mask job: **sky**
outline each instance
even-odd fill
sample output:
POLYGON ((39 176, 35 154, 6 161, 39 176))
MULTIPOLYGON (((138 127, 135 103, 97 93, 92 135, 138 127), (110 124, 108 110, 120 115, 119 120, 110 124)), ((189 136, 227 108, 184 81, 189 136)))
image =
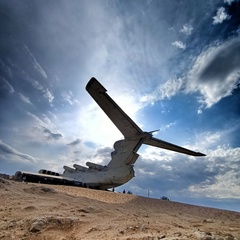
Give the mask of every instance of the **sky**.
POLYGON ((22 0, 0 0, 0 173, 13 174, 19 170, 36 172, 40 169, 46 169, 63 173, 63 165, 71 166, 75 163, 84 165, 88 160, 103 165, 109 162, 114 142, 124 138, 86 91, 85 86, 92 76, 97 78, 108 91, 108 93, 131 118, 145 131, 159 130, 154 137, 206 154, 206 157, 194 157, 144 145, 139 151, 140 156, 135 164, 135 178, 114 190, 121 192, 125 189, 133 194, 155 198, 166 196, 173 201, 231 210, 240 211, 240 43, 240 0, 183 0, 179 1, 147 0, 113 0, 83 0, 79 1, 55 0, 22 0))

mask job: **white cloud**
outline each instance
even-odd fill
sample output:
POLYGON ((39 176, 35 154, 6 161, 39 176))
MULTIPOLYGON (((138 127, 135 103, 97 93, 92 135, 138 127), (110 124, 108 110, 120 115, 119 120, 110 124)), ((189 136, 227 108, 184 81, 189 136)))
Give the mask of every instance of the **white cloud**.
POLYGON ((228 3, 230 6, 232 3, 233 2, 236 0, 224 0, 224 3, 228 3))
POLYGON ((197 144, 200 149, 204 149, 206 152, 206 149, 210 149, 215 148, 218 144, 219 146, 219 142, 222 138, 227 137, 228 133, 226 131, 222 130, 223 131, 211 132, 204 132, 196 136, 196 140, 197 144))
POLYGON ((20 99, 24 102, 32 105, 31 100, 30 102, 29 98, 25 97, 23 94, 19 93, 19 95, 20 99))
POLYGON ((173 159, 174 155, 176 155, 176 153, 172 151, 165 150, 161 148, 157 148, 149 146, 147 146, 144 150, 144 152, 141 152, 141 156, 143 160, 147 162, 150 161, 156 161, 171 162, 173 159))
POLYGON ((159 89, 161 93, 162 99, 169 98, 170 98, 178 93, 181 89, 183 85, 183 79, 179 78, 174 78, 167 81, 160 86, 159 89))
POLYGON ((42 76, 45 78, 47 78, 47 74, 46 73, 36 59, 32 53, 26 45, 24 45, 24 46, 26 50, 30 56, 33 63, 34 68, 38 71, 41 75, 42 76))
POLYGON ((217 14, 217 15, 213 17, 213 22, 214 26, 215 24, 219 24, 223 22, 223 21, 228 19, 231 17, 225 12, 225 8, 224 7, 220 7, 219 9, 218 7, 217 14))
POLYGON ((40 91, 43 95, 49 102, 49 103, 53 103, 52 102, 54 98, 54 96, 52 92, 47 88, 46 89, 36 80, 30 77, 24 70, 19 68, 19 74, 21 74, 24 80, 32 85, 32 87, 40 91))
POLYGON ((185 79, 179 78, 173 78, 161 84, 157 87, 155 91, 150 94, 144 95, 140 100, 140 102, 145 103, 149 103, 154 104, 155 101, 166 99, 170 99, 171 97, 175 95, 183 88, 184 80, 185 79))
POLYGON ((24 74, 24 79, 28 82, 36 89, 42 91, 44 90, 43 86, 37 81, 31 78, 22 70, 23 76, 24 74))
POLYGON ((207 137, 206 135, 205 140, 207 144, 211 144, 217 142, 219 139, 220 141, 220 134, 218 133, 215 133, 211 134, 207 134, 207 137))
POLYGON ((240 193, 239 174, 240 176, 239 162, 240 148, 229 148, 222 146, 221 148, 220 146, 215 150, 211 151, 208 156, 208 161, 206 171, 212 172, 216 172, 211 180, 207 179, 199 184, 194 184, 189 187, 189 191, 194 193, 199 196, 202 196, 218 198, 240 198, 240 193))
POLYGON ((172 43, 172 45, 180 49, 185 50, 186 49, 186 45, 181 41, 176 41, 172 43))
POLYGON ((3 82, 4 82, 4 86, 3 87, 8 90, 9 93, 14 93, 15 91, 12 85, 4 78, 0 77, 3 82))
POLYGON ((31 162, 36 163, 37 161, 37 159, 29 155, 18 151, 5 143, 0 139, 0 156, 1 156, 8 159, 9 158, 14 161, 31 162))
MULTIPOLYGON (((0 59, 0 65, 1 71, 1 75, 6 77, 8 79, 13 79, 13 73, 10 67, 6 64, 0 59)), ((11 62, 8 58, 8 62, 10 63, 11 66, 11 62)))
POLYGON ((172 126, 176 124, 176 122, 171 122, 173 123, 170 123, 164 126, 161 126, 160 131, 160 132, 165 131, 165 130, 170 128, 172 126))
POLYGON ((44 128, 51 129, 55 129, 56 131, 56 127, 46 114, 41 114, 41 117, 39 117, 32 113, 28 112, 26 112, 27 115, 33 120, 34 120, 31 124, 29 123, 28 122, 28 126, 31 126, 36 128, 36 125, 39 131, 39 127, 44 128))
MULTIPOLYGON (((67 144, 68 139, 63 138, 64 135, 58 129, 48 116, 45 114, 41 114, 40 117, 32 113, 28 112, 25 113, 30 117, 30 122, 28 119, 28 127, 25 132, 25 135, 27 135, 29 140, 33 142, 46 142, 46 139, 51 140, 57 140, 63 142, 63 144, 67 144), (49 130, 52 129, 54 130, 49 130)), ((60 124, 57 125, 60 126, 60 124)))
POLYGON ((240 122, 238 121, 236 122, 231 122, 222 129, 214 132, 208 131, 197 134, 195 138, 195 147, 199 147, 197 148, 202 151, 208 155, 208 151, 212 153, 212 152, 220 147, 225 149, 226 147, 225 145, 229 143, 231 140, 231 136, 234 135, 235 132, 237 132, 240 126, 240 122))
POLYGON ((192 68, 189 73, 186 88, 186 92, 194 92, 198 91, 201 93, 201 97, 199 98, 199 102, 202 103, 202 107, 205 105, 208 109, 223 98, 232 94, 232 91, 236 88, 239 81, 240 75, 240 38, 235 38, 218 45, 210 47, 205 51, 198 56, 192 68))
POLYGON ((49 102, 50 104, 53 100, 54 98, 54 94, 53 96, 52 91, 51 93, 49 89, 44 89, 43 92, 44 96, 49 102))
POLYGON ((68 90, 70 91, 63 91, 61 94, 62 97, 64 101, 68 102, 71 106, 72 105, 76 103, 78 103, 80 102, 76 99, 74 99, 74 95, 73 95, 72 91, 68 90))
POLYGON ((186 34, 187 35, 191 35, 192 31, 193 31, 193 27, 189 24, 184 24, 182 30, 181 28, 180 32, 186 34))
POLYGON ((219 132, 206 132, 205 134, 197 135, 191 139, 191 145, 187 146, 183 146, 194 150, 195 149, 200 150, 208 156, 199 158, 164 150, 160 148, 146 147, 140 154, 141 156, 135 165, 135 169, 138 174, 138 179, 136 179, 140 188, 146 189, 145 181, 146 182, 150 183, 150 181, 163 185, 162 190, 170 188, 173 193, 186 192, 190 196, 204 197, 225 198, 240 198, 240 186, 239 181, 240 171, 239 164, 240 148, 233 148, 223 144, 223 139, 228 137, 228 130, 224 130, 219 132), (154 173, 147 176, 144 175, 149 172, 154 173), (178 183, 181 178, 181 184, 178 183))
POLYGON ((27 115, 31 117, 38 125, 40 125, 44 126, 45 124, 40 118, 33 114, 29 112, 27 112, 27 115))

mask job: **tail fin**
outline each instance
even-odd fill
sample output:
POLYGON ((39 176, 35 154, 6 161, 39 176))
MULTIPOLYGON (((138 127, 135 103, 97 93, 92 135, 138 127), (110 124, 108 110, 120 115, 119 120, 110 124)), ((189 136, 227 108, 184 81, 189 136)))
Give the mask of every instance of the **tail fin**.
POLYGON ((121 162, 124 160, 121 158, 127 158, 127 164, 133 164, 136 160, 137 156, 136 153, 139 148, 141 144, 145 144, 165 149, 194 156, 204 156, 206 155, 199 152, 195 152, 191 150, 169 143, 153 137, 151 135, 152 132, 148 133, 142 131, 130 117, 118 106, 110 96, 106 93, 107 91, 95 78, 91 78, 86 87, 86 89, 93 98, 120 131, 124 135, 125 139, 129 141, 134 141, 129 145, 133 144, 130 148, 130 146, 126 147, 127 151, 122 147, 115 149, 114 155, 114 162, 116 159, 121 162), (134 156, 130 155, 131 152, 134 156), (115 156, 116 154, 119 156, 115 156), (137 141, 142 140, 139 142, 137 141))
POLYGON ((128 115, 118 106, 110 96, 106 93, 107 91, 95 78, 91 78, 86 87, 86 89, 92 97, 107 115, 119 130, 124 136, 125 138, 132 137, 140 135, 142 135, 142 131, 128 115))

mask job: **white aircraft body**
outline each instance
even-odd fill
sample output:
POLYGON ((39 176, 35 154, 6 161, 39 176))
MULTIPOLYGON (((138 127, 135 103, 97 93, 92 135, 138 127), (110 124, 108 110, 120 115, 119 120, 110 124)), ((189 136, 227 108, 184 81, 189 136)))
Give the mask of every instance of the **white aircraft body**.
POLYGON ((151 132, 143 132, 136 124, 114 101, 106 92, 108 91, 94 78, 91 78, 86 87, 86 89, 123 135, 125 138, 114 143, 114 150, 111 154, 111 161, 105 166, 104 166, 90 162, 85 163, 87 167, 76 164, 73 165, 73 168, 67 166, 63 166, 64 170, 63 174, 56 173, 51 171, 44 170, 40 170, 39 173, 32 173, 19 171, 15 173, 15 178, 19 180, 23 179, 27 181, 53 183, 60 184, 75 185, 99 189, 104 189, 113 188, 124 184, 134 177, 134 164, 139 156, 138 151, 142 144, 145 144, 173 151, 194 156, 205 156, 205 154, 187 149, 153 137, 151 132))

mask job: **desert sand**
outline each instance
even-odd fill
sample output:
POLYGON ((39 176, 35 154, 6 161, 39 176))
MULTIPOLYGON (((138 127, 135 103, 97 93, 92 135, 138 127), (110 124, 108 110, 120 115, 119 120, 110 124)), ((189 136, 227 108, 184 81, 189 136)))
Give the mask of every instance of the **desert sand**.
POLYGON ((17 182, 6 180, 0 178, 0 239, 26 239, 37 240, 44 239, 48 240, 101 239, 162 239, 166 240, 173 239, 196 239, 209 240, 213 239, 222 240, 227 240, 240 239, 240 213, 191 205, 169 201, 148 198, 127 194, 67 186, 35 184, 31 183, 17 182))

